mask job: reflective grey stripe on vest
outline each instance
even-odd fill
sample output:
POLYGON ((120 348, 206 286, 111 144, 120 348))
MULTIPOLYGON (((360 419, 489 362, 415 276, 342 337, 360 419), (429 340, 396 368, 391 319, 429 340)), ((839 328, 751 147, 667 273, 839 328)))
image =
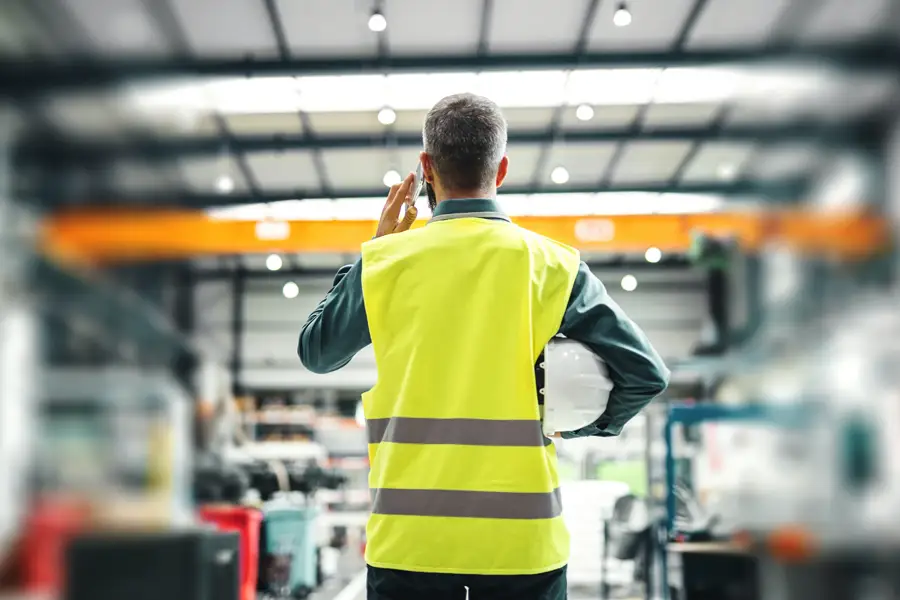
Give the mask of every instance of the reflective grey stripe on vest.
POLYGON ((474 218, 493 219, 511 222, 511 220, 505 213, 490 211, 484 211, 480 212, 449 213, 433 217, 427 223, 464 218, 474 218))
POLYGON ((372 490, 372 514, 503 519, 548 519, 560 516, 563 511, 559 489, 546 493, 489 492, 444 490, 417 490, 383 488, 372 490))
POLYGON ((543 436, 540 420, 521 420, 457 419, 437 419, 402 417, 378 419, 368 419, 366 423, 369 443, 374 444, 385 442, 419 444, 467 445, 474 446, 537 447, 548 445, 552 442, 543 436))

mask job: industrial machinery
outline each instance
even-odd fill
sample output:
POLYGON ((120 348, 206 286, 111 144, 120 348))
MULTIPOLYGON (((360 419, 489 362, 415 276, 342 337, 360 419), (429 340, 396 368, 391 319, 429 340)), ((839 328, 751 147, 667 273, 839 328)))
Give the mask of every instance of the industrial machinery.
POLYGON ((190 484, 192 456, 190 434, 191 399, 167 373, 126 368, 80 369, 50 369, 45 373, 38 431, 42 442, 36 454, 38 494, 77 493, 96 503, 98 519, 126 519, 133 524, 156 523, 161 527, 192 521, 190 484))
POLYGON ((302 598, 318 588, 329 573, 326 562, 322 562, 322 552, 331 546, 332 534, 320 519, 324 506, 316 498, 318 490, 337 490, 347 479, 340 472, 321 467, 324 456, 321 446, 303 442, 264 442, 232 447, 218 459, 210 458, 198 466, 195 478, 195 494, 203 517, 223 528, 239 530, 252 547, 248 552, 254 565, 245 568, 256 574, 253 591, 280 598, 302 598))
POLYGON ((761 317, 748 343, 707 364, 713 391, 707 402, 668 407, 666 417, 668 494, 667 523, 660 544, 668 547, 668 583, 683 577, 682 590, 715 585, 718 597, 782 599, 795 598, 890 598, 897 582, 900 529, 896 524, 896 508, 900 502, 900 468, 896 459, 900 434, 900 378, 895 367, 900 357, 900 314, 897 310, 897 290, 889 285, 887 256, 847 266, 829 258, 804 256, 775 249, 760 256, 763 279, 751 290, 758 293, 761 317), (708 518, 714 544, 682 543, 686 527, 678 518, 676 485, 686 473, 708 518), (726 573, 715 583, 706 575, 698 582, 699 573, 726 573), (686 450, 691 444, 703 449, 696 454, 686 450), (691 562, 700 565, 688 576, 691 562), (739 575, 744 585, 732 586, 739 575))

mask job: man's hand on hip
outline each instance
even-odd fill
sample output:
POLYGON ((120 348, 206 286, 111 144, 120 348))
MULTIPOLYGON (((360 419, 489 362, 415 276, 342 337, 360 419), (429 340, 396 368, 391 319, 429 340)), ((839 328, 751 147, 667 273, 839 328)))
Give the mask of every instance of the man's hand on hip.
POLYGON ((388 234, 402 232, 409 229, 417 216, 417 209, 413 206, 408 206, 406 217, 400 222, 399 217, 402 206, 410 202, 410 189, 415 177, 414 173, 410 173, 400 184, 396 184, 391 187, 388 197, 382 212, 375 237, 381 237, 388 234))

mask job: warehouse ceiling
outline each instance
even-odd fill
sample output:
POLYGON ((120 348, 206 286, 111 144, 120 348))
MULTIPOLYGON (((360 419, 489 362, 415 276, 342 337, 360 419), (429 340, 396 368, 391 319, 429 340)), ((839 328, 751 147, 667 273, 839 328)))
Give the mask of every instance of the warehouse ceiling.
POLYGON ((0 88, 18 103, 18 117, 26 124, 17 152, 18 195, 52 206, 127 203, 147 207, 228 207, 219 216, 251 219, 275 212, 285 218, 355 218, 376 213, 388 183, 413 168, 420 148, 419 132, 427 107, 444 95, 464 90, 487 94, 503 107, 509 122, 511 168, 503 202, 515 214, 592 214, 612 212, 692 212, 718 210, 730 203, 799 200, 809 183, 840 155, 866 146, 896 96, 896 3, 886 0, 756 0, 630 0, 630 24, 622 26, 621 3, 605 0, 464 0, 433 2, 408 0, 15 0, 2 3, 0 88), (374 11, 384 16, 384 31, 369 29, 374 11), (59 176, 48 181, 47 165, 59 176))
MULTIPOLYGON (((580 215, 698 213, 802 199, 810 184, 849 156, 866 155, 877 142, 879 126, 897 101, 899 2, 878 0, 625 0, 631 22, 624 26, 621 1, 608 0, 7 0, 0 2, 0 95, 13 108, 2 115, 17 133, 13 195, 48 210, 100 205, 152 209, 179 207, 207 209, 216 219, 372 219, 378 214, 388 184, 415 166, 425 111, 443 95, 467 90, 490 96, 502 106, 509 122, 510 175, 499 200, 512 215, 580 215), (383 32, 369 29, 375 11, 384 16, 383 32)), ((274 270, 267 255, 201 258, 179 273, 197 286, 192 314, 195 343, 213 348, 246 386, 361 385, 374 374, 365 354, 339 380, 308 379, 295 362, 296 324, 327 290, 335 266, 354 260, 351 255, 281 254, 274 270)), ((708 316, 706 275, 676 256, 584 254, 618 298, 670 361, 686 358, 701 343, 708 316)), ((136 270, 137 282, 151 277, 136 270)))

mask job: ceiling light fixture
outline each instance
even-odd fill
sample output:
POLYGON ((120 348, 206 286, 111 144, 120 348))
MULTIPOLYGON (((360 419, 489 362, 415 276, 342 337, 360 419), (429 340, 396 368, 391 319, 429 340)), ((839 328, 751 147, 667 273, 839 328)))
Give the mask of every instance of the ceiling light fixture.
POLYGON ((371 31, 377 33, 385 31, 387 25, 387 21, 385 17, 381 12, 376 10, 377 11, 373 12, 368 21, 368 26, 371 31))
POLYGON ((636 278, 632 275, 628 274, 623 277, 621 281, 621 286, 623 290, 629 292, 634 291, 637 287, 638 283, 636 278))
POLYGON ((655 247, 651 247, 646 250, 645 257, 646 261, 650 263, 659 263, 662 257, 662 253, 660 249, 655 247))
POLYGON ((198 122, 198 116, 196 112, 186 109, 175 109, 173 116, 175 125, 181 132, 191 132, 196 129, 198 122))
POLYGON ((582 121, 587 121, 591 120, 594 116, 594 109, 590 105, 586 104, 582 104, 577 107, 576 112, 576 118, 582 121))
POLYGON ((284 285, 282 290, 284 297, 288 299, 292 299, 296 298, 299 294, 299 287, 296 283, 292 281, 287 281, 284 285))
POLYGON ((394 110, 388 107, 386 107, 381 109, 378 113, 378 121, 382 124, 387 126, 393 124, 396 120, 396 114, 394 110))
POLYGON ((386 187, 390 187, 394 185, 402 183, 402 178, 399 173, 395 170, 390 170, 385 173, 383 178, 383 182, 386 187))
POLYGON ((735 178, 737 174, 737 168, 732 164, 723 164, 719 166, 717 171, 718 177, 723 180, 731 180, 735 178))
POLYGON ((266 260, 266 266, 268 270, 273 271, 277 271, 281 269, 283 265, 283 261, 281 257, 277 254, 273 254, 268 256, 266 260))
POLYGON ((618 5, 613 17, 613 23, 618 27, 625 27, 631 24, 632 20, 632 16, 625 3, 623 2, 618 5))
POLYGON ((216 179, 215 186, 217 191, 222 194, 230 194, 234 190, 235 184, 233 178, 227 174, 223 174, 216 179))
POLYGON ((569 173, 565 167, 559 166, 552 170, 550 177, 552 182, 556 184, 566 184, 569 180, 569 173))

